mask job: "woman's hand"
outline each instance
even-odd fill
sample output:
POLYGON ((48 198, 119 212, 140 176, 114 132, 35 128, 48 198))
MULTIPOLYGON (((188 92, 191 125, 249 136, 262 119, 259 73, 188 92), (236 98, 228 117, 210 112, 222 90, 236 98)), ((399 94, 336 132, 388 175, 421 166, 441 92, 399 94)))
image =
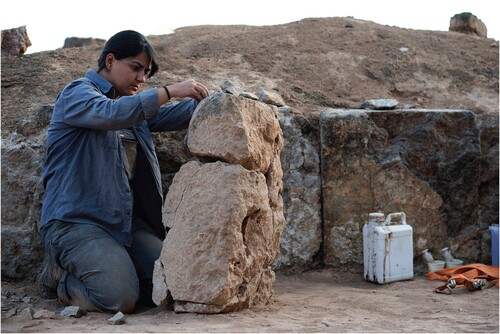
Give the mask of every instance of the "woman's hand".
POLYGON ((192 79, 189 79, 182 82, 167 86, 171 97, 185 98, 187 97, 192 98, 198 101, 200 101, 210 95, 208 88, 203 84, 196 81, 192 79))

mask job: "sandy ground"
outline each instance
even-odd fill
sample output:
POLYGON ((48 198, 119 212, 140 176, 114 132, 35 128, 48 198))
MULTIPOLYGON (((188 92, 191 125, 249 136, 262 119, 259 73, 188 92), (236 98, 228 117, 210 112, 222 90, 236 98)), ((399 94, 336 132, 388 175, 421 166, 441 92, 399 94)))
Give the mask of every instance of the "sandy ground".
POLYGON ((358 267, 356 270, 324 269, 291 275, 278 274, 274 294, 268 304, 234 313, 213 315, 199 314, 178 314, 164 308, 157 308, 141 310, 134 314, 126 315, 126 323, 121 325, 108 325, 107 321, 113 314, 90 313, 80 318, 69 317, 52 319, 31 320, 20 311, 29 305, 36 311, 43 309, 54 311, 58 314, 64 308, 58 302, 39 300, 33 287, 22 287, 2 282, 2 316, 1 331, 6 333, 25 332, 127 332, 136 333, 183 332, 441 332, 463 333, 468 332, 499 332, 499 290, 495 287, 471 293, 464 288, 456 288, 451 295, 437 294, 432 291, 442 282, 429 280, 422 274, 415 275, 414 279, 381 285, 365 281, 358 267), (16 296, 24 301, 14 301, 16 296), (12 316, 14 307, 18 313, 12 316))

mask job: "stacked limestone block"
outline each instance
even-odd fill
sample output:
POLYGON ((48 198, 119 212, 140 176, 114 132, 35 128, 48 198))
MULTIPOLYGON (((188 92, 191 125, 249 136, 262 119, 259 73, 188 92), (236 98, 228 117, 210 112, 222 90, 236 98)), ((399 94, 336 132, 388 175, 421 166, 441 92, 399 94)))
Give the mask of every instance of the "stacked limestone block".
POLYGON ((175 177, 166 197, 163 216, 164 224, 170 229, 164 242, 161 255, 155 265, 153 299, 157 305, 173 304, 174 312, 220 313, 234 311, 266 303, 272 295, 276 275, 271 267, 279 252, 279 243, 285 220, 283 212, 281 153, 283 141, 276 107, 250 99, 223 93, 218 93, 204 100, 198 105, 189 127, 187 144, 191 152, 197 159, 184 164, 175 177))

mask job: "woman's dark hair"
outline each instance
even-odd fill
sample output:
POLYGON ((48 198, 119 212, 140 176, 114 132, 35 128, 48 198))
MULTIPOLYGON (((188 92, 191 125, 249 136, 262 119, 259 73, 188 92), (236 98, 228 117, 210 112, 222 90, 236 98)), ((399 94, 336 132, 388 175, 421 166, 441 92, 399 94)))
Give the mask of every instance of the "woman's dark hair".
POLYGON ((150 60, 151 66, 150 72, 148 74, 148 78, 151 78, 158 70, 158 65, 156 61, 155 51, 149 41, 141 34, 135 31, 130 30, 122 31, 114 35, 107 41, 101 54, 98 60, 98 72, 105 68, 105 62, 106 56, 111 52, 117 60, 136 56, 143 52, 147 54, 150 60))

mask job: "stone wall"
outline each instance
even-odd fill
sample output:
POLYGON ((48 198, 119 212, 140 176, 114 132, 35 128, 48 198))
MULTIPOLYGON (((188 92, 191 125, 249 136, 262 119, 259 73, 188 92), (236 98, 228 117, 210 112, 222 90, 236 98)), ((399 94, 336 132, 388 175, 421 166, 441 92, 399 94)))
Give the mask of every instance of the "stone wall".
POLYGON ((283 192, 283 200, 285 204, 285 210, 286 226, 283 232, 281 242, 281 251, 275 265, 279 268, 294 271, 309 269, 321 264, 322 229, 321 182, 319 141, 318 118, 306 118, 303 114, 288 107, 282 107, 279 114, 280 123, 285 140, 281 158, 284 173, 283 178, 284 187, 283 192))
POLYGON ((485 231, 493 221, 486 222, 480 219, 479 203, 479 192, 482 156, 479 133, 474 114, 468 111, 454 110, 408 110, 379 111, 361 110, 329 110, 322 113, 320 125, 321 129, 324 258, 325 264, 336 266, 352 263, 363 263, 362 230, 370 212, 406 212, 407 222, 413 227, 414 253, 416 257, 427 247, 440 257, 442 248, 449 247, 455 256, 469 262, 479 261, 486 256, 481 250, 484 240, 481 234, 471 233, 475 231, 485 231), (464 243, 463 239, 469 239, 469 243, 464 243))
MULTIPOLYGON (((280 157, 283 170, 283 198, 286 223, 281 237, 281 252, 275 264, 276 270, 301 271, 323 265, 336 266, 362 263, 361 230, 369 212, 380 210, 386 212, 405 211, 414 231, 415 260, 419 261, 419 251, 429 247, 434 254, 440 254, 441 248, 448 246, 456 257, 469 261, 488 263, 491 258, 489 225, 498 222, 498 114, 476 115, 469 111, 451 110, 386 110, 382 111, 325 109, 321 116, 281 106, 278 119, 284 135, 284 147, 280 157)), ((2 249, 2 279, 11 280, 34 279, 40 268, 44 255, 37 229, 43 192, 39 184, 46 131, 52 109, 52 105, 45 105, 28 118, 20 120, 12 132, 2 134, 2 249)), ((184 142, 185 132, 156 135, 157 150, 163 174, 164 192, 168 190, 171 180, 180 167, 192 158, 184 142)))
POLYGON ((219 313, 239 310, 259 304, 267 303, 272 294, 275 278, 272 266, 279 252, 280 238, 284 224, 282 192, 283 188, 280 155, 283 145, 283 135, 278 121, 277 108, 258 101, 224 93, 218 93, 202 101, 196 109, 189 126, 187 142, 190 151, 196 159, 183 165, 175 176, 166 198, 163 214, 163 223, 170 229, 164 241, 160 258, 155 262, 153 299, 158 306, 172 304, 175 312, 219 313))

